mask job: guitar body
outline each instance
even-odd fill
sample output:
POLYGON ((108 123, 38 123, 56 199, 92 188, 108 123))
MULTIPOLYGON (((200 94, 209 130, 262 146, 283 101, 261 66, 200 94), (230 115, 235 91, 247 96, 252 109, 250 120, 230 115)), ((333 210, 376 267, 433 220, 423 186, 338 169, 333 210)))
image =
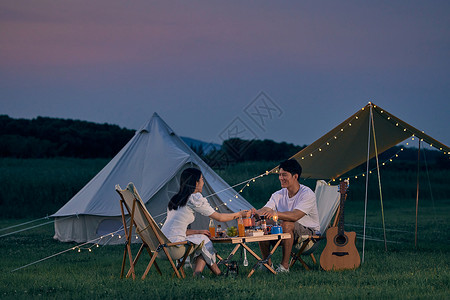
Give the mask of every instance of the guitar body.
POLYGON ((327 230, 326 235, 327 244, 320 257, 320 265, 325 271, 335 270, 357 269, 360 265, 360 256, 356 248, 355 242, 356 238, 356 232, 344 232, 343 234, 339 234, 338 227, 332 227, 327 230))
POLYGON ((340 197, 339 222, 338 227, 331 227, 326 232, 326 237, 327 243, 320 257, 320 264, 322 268, 327 271, 334 270, 340 270, 355 269, 360 266, 360 257, 355 245, 356 236, 356 232, 344 232, 344 206, 348 184, 348 180, 345 181, 341 182, 339 187, 340 197))

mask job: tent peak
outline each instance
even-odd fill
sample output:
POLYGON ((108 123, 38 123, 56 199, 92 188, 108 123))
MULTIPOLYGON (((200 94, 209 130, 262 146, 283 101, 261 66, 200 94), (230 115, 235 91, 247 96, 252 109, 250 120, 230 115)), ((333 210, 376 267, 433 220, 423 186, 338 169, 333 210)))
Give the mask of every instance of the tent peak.
POLYGON ((151 132, 152 128, 157 128, 155 127, 163 128, 167 131, 169 135, 175 135, 175 133, 159 115, 155 112, 154 112, 151 118, 142 126, 141 127, 136 133, 147 133, 151 132))

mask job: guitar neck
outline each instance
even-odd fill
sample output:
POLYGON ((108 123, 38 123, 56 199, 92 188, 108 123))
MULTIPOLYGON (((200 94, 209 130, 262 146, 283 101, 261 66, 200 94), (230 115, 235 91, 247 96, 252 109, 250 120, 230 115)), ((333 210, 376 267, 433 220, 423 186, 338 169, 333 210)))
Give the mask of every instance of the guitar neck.
POLYGON ((343 235, 344 233, 344 208, 345 204, 346 194, 341 194, 340 197, 340 204, 338 228, 338 233, 339 235, 343 235))

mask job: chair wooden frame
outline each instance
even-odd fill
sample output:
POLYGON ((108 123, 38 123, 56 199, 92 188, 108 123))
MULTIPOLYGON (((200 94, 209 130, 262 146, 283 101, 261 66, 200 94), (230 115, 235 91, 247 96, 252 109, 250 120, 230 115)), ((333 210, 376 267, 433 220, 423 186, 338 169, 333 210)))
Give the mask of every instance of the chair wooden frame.
POLYGON ((185 262, 194 245, 188 241, 172 243, 165 237, 148 211, 140 197, 133 183, 129 183, 126 189, 122 190, 119 185, 116 185, 116 190, 121 198, 120 203, 123 225, 126 239, 122 262, 120 278, 123 278, 127 257, 130 263, 130 267, 125 278, 132 276, 133 280, 135 279, 135 267, 142 253, 146 250, 151 258, 141 279, 145 279, 151 268, 154 264, 158 274, 163 275, 155 259, 163 253, 169 262, 174 271, 172 277, 176 275, 179 278, 185 278, 185 274, 183 268, 185 262), (131 248, 131 240, 133 228, 142 241, 142 244, 134 259, 131 248), (175 250, 181 253, 179 247, 184 247, 185 249, 181 258, 177 259, 177 266, 171 256, 171 250, 175 250), (126 215, 131 216, 128 223, 126 219, 126 215))
MULTIPOLYGON (((309 253, 314 265, 317 265, 317 261, 313 253, 314 251, 313 247, 315 248, 320 241, 327 238, 326 237, 324 233, 323 235, 304 235, 299 238, 301 238, 305 240, 298 242, 302 244, 301 245, 300 249, 295 253, 296 252, 291 252, 291 258, 289 267, 293 266, 297 260, 301 263, 306 270, 310 270, 310 268, 306 263, 301 257, 301 256, 306 254, 303 252, 310 251, 311 249, 311 253, 309 253), (306 248, 310 242, 314 243, 314 244, 310 249, 306 250, 306 248)), ((336 226, 338 219, 340 207, 338 207, 334 216, 333 226, 336 226)))

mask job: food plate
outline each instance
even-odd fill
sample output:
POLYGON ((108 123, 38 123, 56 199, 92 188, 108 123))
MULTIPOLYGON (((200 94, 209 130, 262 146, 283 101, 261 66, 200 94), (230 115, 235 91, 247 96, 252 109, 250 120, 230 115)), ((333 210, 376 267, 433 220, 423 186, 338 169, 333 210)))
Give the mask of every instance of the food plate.
POLYGON ((265 233, 261 230, 249 230, 246 232, 246 236, 263 236, 264 234, 265 233))

